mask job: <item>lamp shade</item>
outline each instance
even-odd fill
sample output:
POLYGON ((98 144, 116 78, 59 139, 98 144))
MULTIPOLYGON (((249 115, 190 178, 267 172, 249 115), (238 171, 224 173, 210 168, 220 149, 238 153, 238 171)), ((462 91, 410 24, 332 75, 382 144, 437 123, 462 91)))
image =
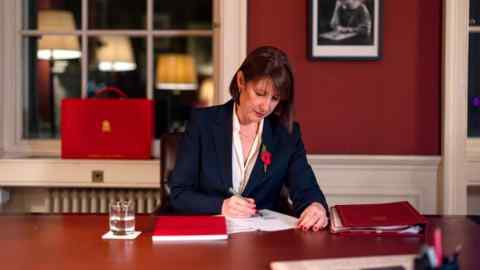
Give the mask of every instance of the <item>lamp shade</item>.
POLYGON ((214 89, 214 83, 212 78, 206 78, 201 84, 199 94, 198 96, 199 100, 203 105, 208 106, 212 106, 214 103, 215 94, 214 89))
MULTIPOLYGON (((72 59, 79 58, 81 55, 78 37, 71 35, 44 35, 39 40, 38 44, 37 57, 40 59, 44 59, 48 60, 53 59, 57 60, 64 59, 72 59)), ((75 30, 75 24, 73 16, 71 12, 62 10, 40 10, 38 16, 38 31, 59 31, 66 32, 75 30)))
POLYGON ((128 71, 135 70, 136 66, 133 55, 131 43, 129 38, 125 36, 103 36, 99 38, 102 45, 97 51, 98 68, 102 71, 128 71))
POLYGON ((194 90, 198 87, 196 70, 194 60, 191 55, 183 54, 162 54, 157 58, 156 73, 156 89, 177 90, 194 90))

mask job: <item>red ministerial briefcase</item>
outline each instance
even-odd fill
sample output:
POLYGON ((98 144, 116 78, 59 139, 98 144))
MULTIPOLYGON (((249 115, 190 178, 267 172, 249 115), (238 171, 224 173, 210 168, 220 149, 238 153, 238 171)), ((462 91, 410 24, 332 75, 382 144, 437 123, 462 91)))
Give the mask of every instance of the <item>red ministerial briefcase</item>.
MULTIPOLYGON (((151 147, 153 138, 154 112, 153 100, 143 99, 102 99, 93 98, 89 99, 63 99, 61 106, 61 158, 117 159, 151 159, 151 147)), ((122 97, 127 97, 124 93, 114 88, 106 88, 98 93, 113 92, 122 97)))

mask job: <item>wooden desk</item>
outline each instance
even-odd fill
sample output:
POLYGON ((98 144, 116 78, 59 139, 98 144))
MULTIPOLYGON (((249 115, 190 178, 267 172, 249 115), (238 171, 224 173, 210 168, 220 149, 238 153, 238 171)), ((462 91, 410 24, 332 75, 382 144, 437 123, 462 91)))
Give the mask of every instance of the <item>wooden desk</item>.
MULTIPOLYGON (((227 241, 169 243, 152 243, 151 234, 154 216, 137 216, 137 228, 144 232, 135 240, 102 240, 101 235, 107 231, 108 218, 106 215, 2 215, 0 219, 0 269, 80 269, 84 270, 107 269, 268 269, 270 261, 358 256, 416 253, 422 242, 417 238, 390 238, 344 237, 331 235, 325 231, 317 233, 293 230, 269 233, 256 232, 231 235, 227 241)), ((480 269, 480 226, 466 218, 467 217, 429 217, 432 223, 442 226, 446 253, 452 252, 457 244, 461 243, 464 247, 460 257, 461 269, 480 269)))

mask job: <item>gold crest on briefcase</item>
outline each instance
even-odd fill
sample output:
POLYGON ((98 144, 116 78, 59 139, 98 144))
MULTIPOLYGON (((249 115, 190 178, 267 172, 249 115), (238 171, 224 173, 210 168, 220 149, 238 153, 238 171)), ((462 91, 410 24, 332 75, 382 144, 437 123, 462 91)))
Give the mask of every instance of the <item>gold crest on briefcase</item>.
POLYGON ((106 120, 103 120, 101 123, 101 132, 104 133, 111 133, 112 131, 112 129, 110 121, 106 120))

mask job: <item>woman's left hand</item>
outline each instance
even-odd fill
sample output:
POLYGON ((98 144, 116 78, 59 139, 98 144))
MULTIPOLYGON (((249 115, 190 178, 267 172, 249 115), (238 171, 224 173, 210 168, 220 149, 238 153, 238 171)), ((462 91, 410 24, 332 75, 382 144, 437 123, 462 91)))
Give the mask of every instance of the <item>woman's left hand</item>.
POLYGON ((304 210, 300 216, 299 220, 296 227, 305 231, 311 229, 314 231, 318 231, 325 228, 328 224, 328 219, 325 208, 321 204, 317 202, 313 202, 304 210))

